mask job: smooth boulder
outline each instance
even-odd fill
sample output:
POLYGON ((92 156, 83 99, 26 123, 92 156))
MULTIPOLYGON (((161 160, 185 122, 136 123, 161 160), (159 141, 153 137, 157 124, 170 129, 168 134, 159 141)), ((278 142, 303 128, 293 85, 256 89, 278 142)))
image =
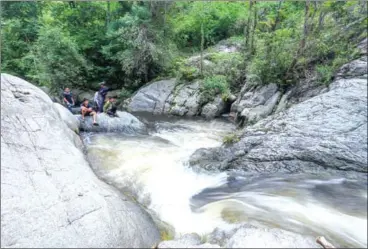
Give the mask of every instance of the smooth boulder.
POLYGON ((93 120, 92 116, 86 116, 83 122, 81 115, 74 115, 80 122, 80 131, 101 132, 118 132, 131 135, 134 134, 147 134, 147 130, 146 125, 139 121, 136 117, 129 113, 120 111, 117 112, 118 117, 111 117, 104 113, 98 113, 96 119, 98 126, 93 125, 93 120))
POLYGON ((271 114, 281 97, 281 93, 278 89, 277 84, 269 84, 264 86, 260 86, 256 87, 245 84, 241 91, 237 100, 232 104, 231 111, 237 113, 238 120, 243 124, 251 124, 256 122, 263 118, 264 118, 271 114))
POLYGON ((190 161, 191 165, 209 170, 242 169, 246 171, 261 172, 319 172, 328 169, 361 172, 368 172, 367 165, 367 80, 358 78, 336 80, 330 86, 330 90, 293 106, 288 109, 259 121, 255 125, 245 128, 239 142, 218 148, 197 150, 192 156, 190 161))
POLYGON ((53 105, 56 110, 59 114, 61 118, 67 125, 70 129, 77 133, 79 133, 79 129, 80 123, 79 119, 75 116, 65 107, 58 103, 53 103, 53 105))
POLYGON ((150 247, 160 241, 159 232, 152 219, 143 209, 129 200, 125 196, 97 178, 87 162, 81 149, 83 144, 80 139, 63 121, 54 108, 50 108, 53 104, 50 98, 41 90, 35 86, 17 77, 7 74, 1 74, 1 243, 2 247, 13 247, 18 248, 31 247, 62 248, 66 247, 99 248, 110 247, 114 248, 123 247, 150 247))
POLYGON ((165 102, 171 93, 175 86, 175 79, 171 79, 167 80, 163 80, 151 83, 139 89, 137 93, 132 97, 130 102, 127 109, 131 112, 145 112, 157 114, 162 113, 165 103, 165 102))

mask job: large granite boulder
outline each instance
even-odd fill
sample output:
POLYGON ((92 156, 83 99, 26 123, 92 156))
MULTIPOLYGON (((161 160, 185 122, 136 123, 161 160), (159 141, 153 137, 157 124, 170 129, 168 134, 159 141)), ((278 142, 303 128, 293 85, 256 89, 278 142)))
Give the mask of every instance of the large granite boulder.
POLYGON ((250 86, 245 84, 242 89, 237 100, 232 104, 231 111, 237 113, 238 120, 245 124, 251 124, 256 122, 261 119, 266 117, 272 113, 281 96, 281 93, 278 89, 277 84, 270 84, 263 86, 250 86))
POLYGON ((86 116, 84 122, 81 118, 81 115, 74 115, 80 122, 80 131, 107 132, 118 132, 130 135, 135 134, 147 134, 147 129, 145 125, 140 121, 136 117, 129 113, 120 111, 117 112, 118 117, 111 117, 105 113, 101 113, 97 114, 96 120, 99 126, 93 126, 93 120, 92 116, 86 116))
POLYGON ((171 93, 175 86, 175 79, 170 79, 168 80, 163 80, 152 83, 140 89, 131 99, 131 101, 128 106, 128 110, 131 112, 145 112, 157 114, 162 113, 164 108, 165 102, 171 93))
MULTIPOLYGON (((93 103, 95 91, 89 90, 86 91, 78 92, 78 95, 74 96, 74 99, 76 103, 80 103, 84 100, 82 99, 88 99, 90 103, 93 103)), ((77 92, 77 90, 73 92, 73 94, 77 92)))
POLYGON ((260 228, 250 225, 249 225, 238 228, 236 231, 226 243, 225 248, 318 248, 318 244, 315 242, 315 238, 309 236, 305 236, 298 234, 275 228, 260 228))
POLYGON ((191 159, 191 164, 210 170, 242 169, 246 171, 261 172, 314 172, 327 169, 335 169, 347 171, 368 172, 367 165, 367 80, 356 78, 335 80, 330 86, 330 90, 293 106, 288 109, 259 121, 255 125, 247 127, 240 138, 239 142, 229 146, 210 149, 201 149, 195 152, 191 159))
POLYGON ((6 74, 1 74, 1 243, 2 247, 45 247, 49 248, 54 247, 93 247, 97 248, 108 247, 150 247, 159 241, 159 232, 149 215, 142 209, 110 186, 99 180, 91 169, 81 150, 82 144, 80 139, 63 121, 54 108, 51 100, 42 90, 19 78, 6 74))
POLYGON ((70 112, 67 108, 62 105, 58 103, 53 103, 53 106, 59 114, 61 118, 67 125, 70 129, 77 133, 79 133, 80 122, 78 118, 70 112))
POLYGON ((220 246, 215 244, 206 243, 202 243, 201 237, 197 234, 194 233, 190 234, 186 234, 177 239, 166 241, 161 242, 158 246, 157 248, 220 248, 220 246))
POLYGON ((226 106, 226 104, 221 97, 222 96, 218 96, 211 102, 210 102, 203 106, 201 113, 201 116, 205 117, 207 119, 211 119, 219 116, 225 112, 227 104, 226 106))
POLYGON ((199 114, 200 112, 201 101, 200 100, 201 97, 200 92, 200 83, 201 82, 197 81, 192 83, 184 84, 177 85, 165 102, 165 105, 163 110, 163 114, 170 114, 178 116, 194 116, 199 114))

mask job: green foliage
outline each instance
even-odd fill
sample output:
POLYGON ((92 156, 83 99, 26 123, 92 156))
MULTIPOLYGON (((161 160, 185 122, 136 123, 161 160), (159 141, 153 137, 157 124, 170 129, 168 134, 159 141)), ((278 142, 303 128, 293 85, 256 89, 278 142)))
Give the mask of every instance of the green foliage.
POLYGON ((172 234, 165 230, 161 230, 163 231, 160 231, 160 236, 162 241, 164 241, 173 240, 174 238, 173 234, 172 234))
POLYGON ((122 89, 119 94, 118 98, 120 99, 124 99, 123 100, 128 98, 131 97, 132 93, 133 95, 133 91, 123 88, 122 89))
POLYGON ((224 94, 228 92, 229 90, 228 84, 226 80, 226 77, 222 75, 214 75, 216 76, 207 77, 204 79, 203 84, 203 91, 206 92, 207 92, 212 95, 220 94, 224 94))
POLYGON ((76 42, 67 34, 63 33, 62 30, 56 27, 51 28, 46 26, 40 30, 39 37, 34 47, 35 51, 24 58, 27 60, 33 60, 35 64, 34 74, 29 76, 37 81, 41 84, 50 86, 53 91, 67 86, 75 88, 87 88, 85 77, 88 74, 89 68, 86 61, 79 51, 76 42))
MULTIPOLYGON (((124 76, 126 82, 125 86, 130 87, 134 90, 136 89, 156 76, 158 72, 162 71, 170 56, 169 57, 166 53, 164 57, 164 44, 161 38, 159 31, 152 26, 151 22, 152 18, 151 14, 147 8, 134 4, 130 13, 128 13, 123 17, 112 23, 106 37, 109 39, 109 44, 103 47, 102 52, 104 55, 119 66, 120 74, 124 76)), ((116 68, 110 72, 110 75, 116 72, 116 68)))
POLYGON ((235 133, 230 133, 232 134, 229 134, 223 137, 223 143, 226 145, 230 145, 236 143, 240 141, 239 135, 235 133))
POLYGON ((74 88, 93 88, 93 83, 103 80, 124 89, 122 98, 129 96, 132 92, 153 79, 160 77, 176 76, 182 81, 191 81, 204 78, 203 91, 205 98, 210 99, 219 93, 225 100, 231 91, 238 92, 246 80, 248 84, 264 84, 275 83, 286 87, 297 82, 306 77, 308 71, 312 71, 317 74, 319 83, 328 84, 339 67, 359 55, 355 49, 356 44, 367 36, 367 1, 333 1, 329 0, 321 2, 310 2, 309 13, 305 15, 305 2, 281 1, 273 2, 257 1, 250 12, 250 2, 187 2, 183 1, 173 2, 113 2, 46 1, 40 2, 1 2, 2 11, 1 30, 1 57, 2 71, 23 77, 37 84, 50 86, 55 90, 67 85, 74 88), (189 63, 184 59, 199 51, 201 41, 201 28, 203 24, 205 59, 203 74, 199 72, 200 59, 189 63), (241 52, 224 53, 218 51, 216 46, 210 47, 217 43, 229 46, 233 45, 242 46, 241 52), (248 29, 255 32, 250 32, 247 47, 244 35, 248 29), (306 26, 307 34, 304 38, 304 22, 306 26), (249 41, 254 41, 253 45, 249 46, 249 41))
POLYGON ((169 21, 173 24, 174 41, 181 47, 195 47, 199 48, 201 39, 201 23, 204 22, 205 43, 205 47, 212 45, 219 41, 228 37, 234 34, 234 32, 232 28, 240 15, 245 12, 245 4, 241 2, 235 2, 231 3, 227 2, 200 2, 181 3, 177 3, 172 11, 172 14, 169 21))

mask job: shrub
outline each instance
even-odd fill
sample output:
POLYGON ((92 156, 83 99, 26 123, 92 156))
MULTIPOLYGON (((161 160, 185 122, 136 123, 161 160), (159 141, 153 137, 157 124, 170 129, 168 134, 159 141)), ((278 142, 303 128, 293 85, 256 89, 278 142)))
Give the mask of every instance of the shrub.
POLYGON ((214 94, 224 94, 229 92, 229 89, 227 81, 225 76, 221 75, 216 75, 214 76, 206 77, 203 82, 203 89, 206 93, 207 92, 214 94))
POLYGON ((235 133, 230 133, 232 134, 229 134, 225 136, 224 135, 223 142, 226 146, 227 145, 233 144, 240 141, 240 140, 239 136, 235 133))

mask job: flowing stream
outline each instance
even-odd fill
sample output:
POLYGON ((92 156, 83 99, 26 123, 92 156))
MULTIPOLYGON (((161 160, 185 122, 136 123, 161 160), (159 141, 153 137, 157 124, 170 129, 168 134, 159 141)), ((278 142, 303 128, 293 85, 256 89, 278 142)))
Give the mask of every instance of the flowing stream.
POLYGON ((304 235, 316 237, 322 234, 336 245, 347 247, 367 247, 367 181, 347 179, 341 176, 321 176, 302 174, 289 175, 281 174, 265 175, 259 174, 255 175, 239 172, 207 173, 194 171, 188 164, 189 157, 197 148, 221 146, 223 136, 235 129, 232 124, 217 120, 213 121, 189 120, 152 121, 150 135, 128 136, 114 133, 86 133, 82 135, 87 148, 87 153, 96 173, 106 181, 123 191, 131 194, 148 209, 156 214, 158 218, 174 227, 177 235, 194 232, 203 235, 210 233, 217 227, 222 228, 230 227, 240 223, 248 223, 262 226, 279 228, 304 235))

